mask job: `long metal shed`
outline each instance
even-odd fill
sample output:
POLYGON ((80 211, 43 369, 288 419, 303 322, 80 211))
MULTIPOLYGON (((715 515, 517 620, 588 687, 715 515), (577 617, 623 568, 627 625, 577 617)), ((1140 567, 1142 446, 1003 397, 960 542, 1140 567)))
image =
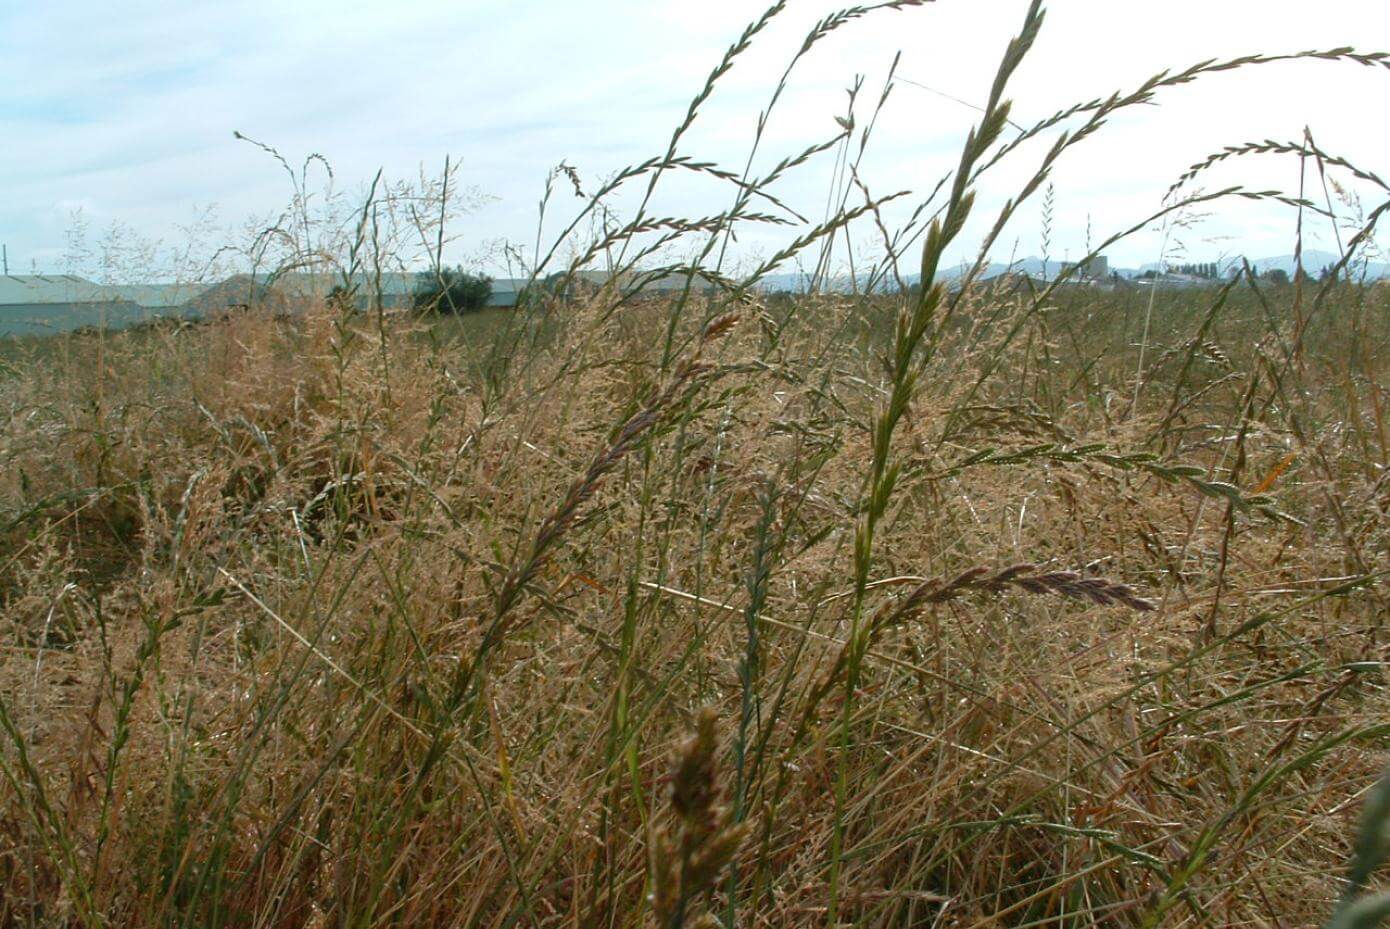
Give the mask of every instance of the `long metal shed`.
POLYGON ((74 275, 0 275, 0 337, 55 334, 87 327, 121 327, 140 322, 149 315, 143 307, 113 295, 102 285, 74 275))

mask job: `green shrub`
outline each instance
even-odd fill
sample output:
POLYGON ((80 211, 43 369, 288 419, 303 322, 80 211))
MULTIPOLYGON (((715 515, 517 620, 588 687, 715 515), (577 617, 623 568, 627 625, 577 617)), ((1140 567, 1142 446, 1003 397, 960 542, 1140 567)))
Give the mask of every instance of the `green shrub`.
POLYGON ((486 276, 469 273, 459 267, 424 271, 418 275, 412 303, 416 309, 433 312, 458 314, 479 310, 486 306, 492 292, 492 279, 486 276))

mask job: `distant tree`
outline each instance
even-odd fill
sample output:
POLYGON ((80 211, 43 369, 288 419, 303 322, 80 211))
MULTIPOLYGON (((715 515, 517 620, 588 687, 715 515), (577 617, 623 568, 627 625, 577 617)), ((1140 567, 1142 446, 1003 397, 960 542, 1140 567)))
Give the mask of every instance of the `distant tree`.
POLYGON ((1212 262, 1201 262, 1184 264, 1177 269, 1179 273, 1205 279, 1215 279, 1218 275, 1218 268, 1216 263, 1212 262))
POLYGON ((1290 284, 1290 277, 1288 273, 1282 269, 1278 268, 1274 268, 1267 271, 1262 275, 1263 279, 1272 285, 1277 286, 1284 286, 1290 284))
POLYGON ((469 273, 460 267, 446 268, 421 272, 417 275, 413 296, 413 304, 416 309, 432 312, 458 314, 476 311, 486 306, 492 292, 492 281, 490 277, 469 273))
POLYGON ((336 284, 331 289, 326 298, 326 302, 330 308, 338 312, 350 312, 356 308, 355 299, 355 287, 346 287, 341 284, 336 284))
POLYGON ((556 272, 549 274, 537 283, 544 293, 553 296, 563 296, 567 292, 570 281, 570 276, 564 272, 556 272))

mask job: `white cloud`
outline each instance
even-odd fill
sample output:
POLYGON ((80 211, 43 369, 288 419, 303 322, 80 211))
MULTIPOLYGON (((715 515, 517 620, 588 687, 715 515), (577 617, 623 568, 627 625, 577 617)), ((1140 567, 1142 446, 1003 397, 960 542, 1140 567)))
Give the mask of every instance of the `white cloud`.
MULTIPOLYGON (((501 198, 474 219, 471 243, 496 236, 530 242, 541 183, 549 167, 566 158, 592 179, 660 151, 707 73, 756 9, 732 0, 480 3, 233 0, 217 4, 173 4, 159 0, 49 0, 0 12, 0 131, 9 141, 0 152, 0 230, 15 265, 61 252, 60 204, 83 203, 93 218, 125 220, 148 236, 169 238, 195 202, 217 202, 228 219, 275 209, 288 193, 276 168, 262 153, 231 138, 235 129, 272 144, 294 158, 319 150, 333 162, 341 187, 354 188, 381 167, 391 176, 408 176, 451 155, 464 163, 464 178, 501 198)), ((1378 169, 1390 138, 1378 104, 1390 94, 1390 72, 1343 64, 1297 63, 1224 75, 1167 93, 1156 106, 1135 110, 1077 149, 1057 172, 1057 252, 1082 248, 1088 217, 1096 240, 1151 211, 1184 166, 1225 144, 1269 137, 1293 140, 1309 124, 1323 147, 1378 169)), ((1324 0, 1314 9, 1281 0, 1173 0, 1160 6, 1104 0, 1054 0, 1040 45, 1011 86, 1017 122, 1029 123, 1068 103, 1131 87, 1157 71, 1217 56, 1355 44, 1390 34, 1390 5, 1359 0, 1324 0)), ((983 100, 1002 47, 1023 16, 1023 0, 940 0, 919 10, 880 13, 846 25, 802 61, 770 122, 755 170, 834 132, 847 86, 862 72, 865 103, 876 97, 892 55, 902 50, 901 75, 963 100, 983 100)), ((687 140, 687 153, 741 170, 759 111, 809 26, 835 6, 810 0, 790 4, 720 85, 687 140)), ((974 111, 905 82, 896 87, 865 158, 865 175, 875 192, 925 187, 951 166, 974 111)), ((1287 251, 1292 219, 1267 207, 1226 210, 1206 223, 1193 250, 1287 251)), ((1213 173, 1209 184, 1297 187, 1296 161, 1258 157, 1213 173)), ((820 216, 834 161, 829 157, 787 179, 781 192, 807 215, 820 216)), ((726 190, 680 181, 658 197, 662 212, 708 215, 728 205, 726 190)), ((1035 148, 985 186, 985 207, 996 206, 1041 152, 1035 148)), ((1032 203, 1004 239, 1025 254, 1038 251, 1038 207, 1032 203)), ((1152 260, 1157 241, 1150 235, 1114 252, 1121 262, 1152 260)), ((770 239, 750 234, 748 247, 770 248, 770 239)))

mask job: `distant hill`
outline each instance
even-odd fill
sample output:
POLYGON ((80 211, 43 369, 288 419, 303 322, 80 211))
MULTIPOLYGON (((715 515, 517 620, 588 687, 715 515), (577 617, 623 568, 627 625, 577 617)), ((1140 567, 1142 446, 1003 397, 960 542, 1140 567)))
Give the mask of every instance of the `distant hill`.
MULTIPOLYGON (((1293 254, 1247 259, 1258 272, 1281 270, 1290 275, 1294 273, 1297 263, 1293 254)), ((1322 250, 1310 249, 1303 253, 1302 263, 1307 272, 1315 276, 1325 267, 1336 264, 1340 259, 1340 255, 1322 250)), ((1367 278, 1374 279, 1390 277, 1390 263, 1371 262, 1366 267, 1367 278)), ((1145 272, 1162 270, 1158 263, 1147 263, 1137 269, 1117 268, 1117 272, 1126 277, 1135 277, 1145 272)), ((1222 259, 1220 266, 1223 274, 1230 274, 1240 267, 1240 257, 1222 259)), ((1353 269, 1359 273, 1362 264, 1358 261, 1353 263, 1353 269)))
MULTIPOLYGON (((1325 267, 1336 264, 1340 260, 1340 256, 1334 253, 1318 250, 1306 250, 1303 255, 1303 268, 1315 276, 1325 267)), ((1261 271, 1278 269, 1292 275, 1296 267, 1295 255, 1289 254, 1250 260, 1251 264, 1261 271)), ((1390 277, 1390 263, 1369 262, 1366 266, 1366 277, 1373 279, 1390 277)), ((1361 266, 1359 261, 1353 261, 1353 270, 1359 272, 1361 266)))
MULTIPOLYGON (((1040 258, 1030 257, 1018 261, 1011 265, 991 261, 984 270, 982 277, 988 279, 1011 270, 1037 276, 1050 276, 1061 271, 1064 262, 1053 260, 1045 264, 1040 258)), ((809 289, 811 278, 810 273, 793 272, 766 275, 762 280, 760 289, 770 292, 802 293, 809 289)), ((838 275, 823 284, 821 290, 833 292, 847 292, 851 289, 848 275, 838 275)), ((943 280, 952 281, 960 279, 969 269, 969 265, 956 265, 942 268, 940 273, 943 280)), ((902 275, 905 283, 912 285, 918 282, 920 275, 916 273, 902 275)), ((904 267, 916 267, 915 261, 903 261, 904 267)), ((887 283, 893 283, 890 275, 887 283)))
MULTIPOLYGON (((1045 262, 1039 257, 1029 256, 1010 263, 989 262, 982 275, 982 279, 988 279, 1010 271, 1050 279, 1062 270, 1068 263, 1054 259, 1045 262)), ((793 272, 767 275, 762 282, 762 289, 771 292, 805 292, 809 286, 811 274, 793 272)), ((1296 266, 1295 255, 1288 254, 1249 259, 1251 265, 1261 272, 1279 269, 1292 276, 1296 266)), ((1303 267, 1315 277, 1324 267, 1336 264, 1340 256, 1327 251, 1310 249, 1303 253, 1303 267)), ((1137 278, 1146 272, 1162 270, 1158 263, 1149 263, 1136 267, 1115 267, 1111 270, 1123 278, 1137 278)), ((1390 263, 1372 262, 1366 266, 1367 279, 1390 279, 1390 263)), ((844 292, 850 291, 848 276, 840 275, 823 286, 822 290, 844 292)), ((956 281, 968 270, 968 266, 958 265, 941 269, 942 280, 956 281)), ((1220 262, 1223 273, 1229 273, 1239 266, 1240 258, 1230 258, 1220 262)), ((918 274, 904 275, 904 281, 910 285, 918 282, 918 274)), ((1361 266, 1357 261, 1352 269, 1359 274, 1361 266)))

